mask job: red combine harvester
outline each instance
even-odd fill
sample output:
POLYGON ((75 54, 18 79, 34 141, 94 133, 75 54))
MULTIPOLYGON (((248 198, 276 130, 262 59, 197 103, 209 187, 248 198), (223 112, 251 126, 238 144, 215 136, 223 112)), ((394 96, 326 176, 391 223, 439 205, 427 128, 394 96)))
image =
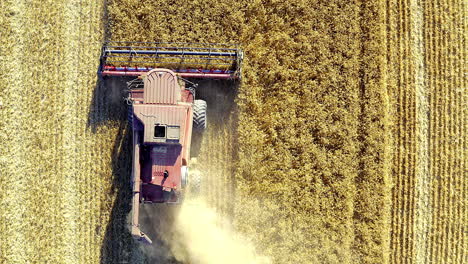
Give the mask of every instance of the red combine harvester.
POLYGON ((152 240, 139 229, 139 211, 140 203, 180 203, 189 184, 190 177, 188 172, 190 157, 190 148, 193 129, 204 130, 207 124, 206 110, 207 106, 205 101, 196 99, 196 84, 186 79, 224 79, 239 80, 241 72, 242 52, 237 45, 213 44, 173 43, 111 42, 106 42, 103 47, 99 72, 100 76, 133 76, 138 78, 127 82, 129 93, 129 116, 133 134, 132 199, 131 224, 131 233, 134 238, 151 244, 152 240))

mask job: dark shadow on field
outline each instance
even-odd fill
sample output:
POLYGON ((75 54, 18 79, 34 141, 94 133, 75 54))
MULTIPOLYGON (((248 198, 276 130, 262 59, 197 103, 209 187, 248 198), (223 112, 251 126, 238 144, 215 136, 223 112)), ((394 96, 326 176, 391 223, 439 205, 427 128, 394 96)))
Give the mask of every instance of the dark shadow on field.
POLYGON ((121 78, 113 79, 98 79, 93 95, 88 116, 88 126, 94 134, 99 132, 100 127, 109 126, 118 127, 112 150, 112 185, 109 192, 103 195, 115 195, 115 200, 110 213, 110 221, 106 227, 103 243, 101 247, 101 254, 100 263, 136 263, 142 254, 138 249, 131 236, 127 226, 127 216, 130 211, 131 191, 130 181, 131 169, 131 133, 127 126, 127 106, 124 100, 125 88, 125 81, 121 78))
MULTIPOLYGON (((196 99, 206 100, 208 106, 207 113, 207 125, 210 127, 218 128, 225 125, 228 120, 231 116, 235 116, 235 122, 237 125, 237 116, 235 112, 236 110, 236 105, 235 101, 238 91, 239 84, 237 81, 219 80, 201 80, 191 79, 190 81, 198 84, 196 91, 196 99)), ((203 141, 203 133, 199 131, 194 130, 192 139, 191 152, 191 157, 198 157, 201 149, 201 145, 203 141)), ((231 132, 236 132, 236 130, 231 132)))
POLYGON ((88 114, 88 120, 87 125, 93 132, 97 131, 98 127, 103 126, 104 124, 125 122, 127 118, 127 104, 125 100, 127 96, 127 87, 126 83, 135 77, 98 77, 96 83, 91 103, 90 110, 88 114))
MULTIPOLYGON (((147 263, 176 264, 181 264, 184 262, 177 261, 172 252, 169 243, 180 252, 183 252, 184 248, 178 242, 180 238, 177 233, 175 224, 178 211, 180 207, 179 205, 169 204, 142 204, 140 207, 140 214, 139 219, 141 228, 152 240, 153 244, 150 245, 146 244, 140 244, 139 248, 145 255, 145 259, 147 263), (178 244, 181 246, 173 246, 178 244)), ((182 254, 186 255, 188 254, 184 253, 182 254)))
POLYGON ((114 144, 112 158, 112 177, 113 175, 111 190, 109 195, 117 195, 110 214, 110 220, 107 225, 101 250, 101 263, 135 263, 134 260, 138 259, 140 255, 131 237, 127 224, 127 216, 130 212, 131 190, 130 184, 131 162, 131 157, 129 153, 131 149, 131 134, 127 132, 125 119, 119 123, 119 130, 114 144))

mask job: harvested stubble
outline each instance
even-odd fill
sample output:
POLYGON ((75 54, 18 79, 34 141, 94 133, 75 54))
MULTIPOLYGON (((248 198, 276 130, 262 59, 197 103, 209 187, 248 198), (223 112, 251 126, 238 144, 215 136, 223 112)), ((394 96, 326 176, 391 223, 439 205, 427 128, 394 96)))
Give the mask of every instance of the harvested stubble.
POLYGON ((416 263, 467 263, 466 246, 466 225, 467 213, 466 209, 467 149, 467 111, 468 107, 467 78, 463 74, 466 67, 466 1, 390 1, 387 7, 388 29, 389 89, 392 93, 392 103, 394 114, 395 151, 393 161, 393 176, 394 180, 392 214, 391 263, 405 263, 410 260, 416 263))
POLYGON ((120 124, 108 122, 91 131, 94 122, 111 114, 104 97, 99 100, 99 108, 91 109, 91 102, 96 86, 96 75, 103 32, 101 25, 103 2, 63 1, 50 1, 1 1, 0 8, 1 51, 0 106, 0 146, 0 263, 99 263, 101 256, 101 248, 114 196, 111 191, 113 174, 112 155, 120 124))

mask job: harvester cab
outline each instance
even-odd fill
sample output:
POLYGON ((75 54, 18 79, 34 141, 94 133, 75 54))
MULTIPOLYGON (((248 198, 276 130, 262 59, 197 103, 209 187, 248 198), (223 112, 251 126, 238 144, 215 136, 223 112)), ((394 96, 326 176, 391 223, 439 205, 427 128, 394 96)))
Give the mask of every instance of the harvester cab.
POLYGON ((133 131, 132 191, 131 234, 135 239, 152 244, 151 239, 141 231, 139 223, 139 209, 141 203, 180 203, 190 182, 189 167, 192 130, 203 130, 207 127, 206 101, 196 99, 196 79, 218 79, 239 80, 241 76, 242 51, 237 45, 217 44, 123 42, 106 42, 103 47, 99 72, 99 76, 132 76, 136 78, 128 82, 129 120, 133 131))

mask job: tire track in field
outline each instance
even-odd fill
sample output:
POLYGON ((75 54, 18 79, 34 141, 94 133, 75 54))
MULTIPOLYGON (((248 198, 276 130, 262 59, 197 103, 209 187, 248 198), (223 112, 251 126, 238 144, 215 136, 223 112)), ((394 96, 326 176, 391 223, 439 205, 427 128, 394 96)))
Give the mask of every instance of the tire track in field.
POLYGON ((394 141, 397 147, 394 152, 393 165, 393 181, 394 183, 392 193, 392 216, 391 255, 390 262, 395 263, 402 256, 401 237, 402 230, 401 226, 402 220, 401 216, 402 206, 402 178, 401 174, 402 170, 402 151, 404 132, 399 116, 402 111, 402 101, 401 80, 400 76, 402 66, 399 52, 401 43, 398 41, 400 37, 400 33, 399 6, 399 2, 389 0, 387 3, 387 28, 388 44, 387 48, 389 76, 388 80, 390 89, 393 88, 394 96, 393 100, 395 107, 394 111, 396 116, 394 131, 395 137, 394 141))
MULTIPOLYGON (((431 93, 436 86, 437 82, 436 76, 437 76, 438 54, 436 47, 437 47, 437 26, 434 22, 437 15, 436 13, 437 9, 435 5, 435 1, 432 1, 428 9, 430 12, 430 16, 431 34, 428 43, 430 44, 427 50, 431 53, 429 71, 431 83, 431 93)), ((431 96, 431 134, 433 135, 433 139, 431 143, 432 148, 431 149, 431 164, 433 164, 431 173, 436 178, 435 185, 438 185, 439 175, 439 167, 436 166, 439 152, 438 143, 436 139, 438 135, 437 118, 439 115, 439 110, 437 107, 439 97, 437 93, 433 93, 431 96)), ((434 246, 431 246, 438 242, 435 233, 437 224, 436 211, 439 207, 439 200, 433 188, 432 194, 432 198, 435 210, 432 216, 433 227, 431 229, 430 238, 431 244, 429 251, 428 258, 432 259, 434 255, 434 246)))
POLYGON ((78 53, 80 42, 80 19, 81 9, 80 2, 71 0, 65 3, 64 9, 62 35, 67 43, 65 44, 63 56, 63 62, 66 66, 68 70, 67 74, 63 83, 64 88, 62 102, 63 106, 62 137, 62 177, 67 181, 63 183, 64 187, 61 193, 60 198, 63 204, 63 213, 66 224, 63 231, 64 243, 63 247, 65 252, 63 258, 65 263, 78 263, 80 258, 78 250, 79 244, 79 225, 78 216, 80 202, 78 198, 79 176, 78 157, 77 159, 79 144, 77 141, 77 127, 79 123, 76 110, 77 108, 77 81, 80 77, 77 67, 79 60, 79 53, 78 53))
POLYGON ((416 199, 415 204, 416 209, 415 212, 413 236, 414 250, 414 263, 427 263, 427 241, 428 233, 432 211, 431 206, 430 195, 431 185, 430 187, 431 176, 429 172, 429 154, 428 150, 429 140, 429 110, 428 93, 425 76, 425 71, 424 30, 425 26, 424 15, 424 10, 421 1, 417 0, 411 0, 410 5, 410 16, 409 18, 412 23, 412 48, 415 67, 415 77, 416 99, 415 101, 417 126, 416 130, 417 136, 416 135, 417 147, 416 151, 415 178, 416 182, 415 187, 415 195, 416 199))
MULTIPOLYGON (((434 92, 437 96, 434 107, 437 109, 434 122, 435 122, 436 134, 435 143, 437 147, 436 153, 436 158, 433 165, 437 167, 437 174, 436 174, 438 181, 434 189, 437 201, 436 210, 434 217, 435 224, 434 229, 434 243, 431 248, 432 249, 431 260, 437 262, 439 258, 440 247, 443 242, 441 235, 442 230, 441 225, 442 220, 441 217, 441 213, 443 213, 443 199, 441 187, 442 187, 444 182, 443 151, 444 146, 441 141, 443 138, 443 131, 444 121, 443 117, 444 109, 444 92, 436 88, 444 89, 444 85, 441 85, 442 65, 442 57, 441 45, 443 38, 441 31, 441 22, 435 21, 435 41, 434 45, 436 65, 435 70, 435 81, 434 92)), ((435 13, 435 19, 440 21, 442 12, 438 1, 435 1, 434 7, 435 13)))
MULTIPOLYGON (((468 152, 467 139, 468 132, 467 129, 468 104, 467 85, 467 79, 463 70, 458 71, 456 86, 457 88, 457 101, 458 117, 457 122, 459 125, 456 133, 461 136, 457 142, 458 149, 457 152, 457 156, 459 156, 459 161, 458 166, 459 172, 464 173, 468 170, 466 161, 468 152)), ((459 69, 464 69, 467 64, 467 57, 466 32, 467 29, 466 24, 467 10, 465 1, 458 1, 457 9, 462 11, 458 12, 457 20, 457 28, 461 28, 460 32, 461 32, 465 35, 459 36, 458 47, 459 54, 456 67, 459 69)), ((466 245, 467 225, 462 222, 456 236, 457 242, 455 248, 455 263, 459 263, 468 262, 468 255, 464 249, 464 245, 466 245)), ((468 216, 466 212, 466 203, 467 199, 466 194, 467 190, 466 185, 466 174, 465 177, 459 177, 457 183, 460 187, 460 201, 466 201, 457 207, 457 218, 466 220, 468 216)))

